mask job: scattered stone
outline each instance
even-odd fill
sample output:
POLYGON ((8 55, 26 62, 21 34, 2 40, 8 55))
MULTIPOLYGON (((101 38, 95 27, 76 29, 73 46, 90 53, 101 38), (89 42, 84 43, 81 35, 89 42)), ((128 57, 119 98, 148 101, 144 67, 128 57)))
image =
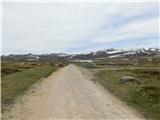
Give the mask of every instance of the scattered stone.
POLYGON ((142 84, 142 82, 136 78, 135 78, 131 76, 122 76, 124 77, 120 78, 120 83, 125 84, 129 83, 138 84, 142 84))
POLYGON ((13 116, 9 116, 10 119, 14 117, 13 116))

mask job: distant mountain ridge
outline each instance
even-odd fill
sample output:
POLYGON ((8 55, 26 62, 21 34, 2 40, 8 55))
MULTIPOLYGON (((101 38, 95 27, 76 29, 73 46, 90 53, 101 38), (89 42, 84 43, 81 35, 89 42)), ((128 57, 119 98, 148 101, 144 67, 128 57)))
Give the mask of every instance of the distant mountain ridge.
POLYGON ((160 49, 156 48, 150 48, 146 49, 142 48, 136 49, 122 50, 124 49, 119 50, 119 49, 110 48, 110 49, 99 50, 97 51, 84 54, 71 54, 59 53, 43 54, 37 55, 39 54, 30 54, 32 53, 27 54, 23 54, 17 55, 19 54, 2 55, 1 58, 3 60, 36 60, 57 60, 61 59, 68 60, 89 60, 96 59, 119 58, 127 58, 144 57, 159 57, 160 53, 160 49))
POLYGON ((146 49, 142 48, 138 49, 132 49, 126 50, 120 49, 122 50, 116 49, 111 48, 111 49, 98 50, 98 51, 87 53, 89 54, 78 54, 73 56, 72 59, 77 59, 84 60, 91 59, 106 58, 130 58, 134 57, 132 58, 139 57, 159 57, 160 53, 160 49, 156 48, 152 48, 146 49))

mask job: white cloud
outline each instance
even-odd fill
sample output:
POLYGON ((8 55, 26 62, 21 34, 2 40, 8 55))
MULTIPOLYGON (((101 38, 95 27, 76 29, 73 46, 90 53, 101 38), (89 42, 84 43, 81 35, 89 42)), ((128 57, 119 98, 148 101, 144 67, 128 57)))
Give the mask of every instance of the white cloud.
POLYGON ((24 51, 40 53, 45 52, 65 52, 65 49, 71 46, 72 43, 86 42, 90 41, 91 42, 103 43, 112 42, 122 39, 129 38, 135 36, 145 36, 149 34, 157 32, 157 19, 153 18, 149 19, 146 22, 144 19, 131 22, 116 30, 107 28, 103 30, 99 29, 103 26, 110 26, 113 21, 118 22, 117 18, 121 17, 122 18, 132 17, 141 15, 155 9, 155 3, 104 3, 43 3, 3 3, 3 16, 4 20, 3 25, 4 36, 3 43, 3 49, 4 53, 10 53, 15 50, 20 50, 24 51), (108 33, 106 32, 108 29, 108 33))
POLYGON ((159 18, 157 17, 158 18, 153 18, 146 20, 143 19, 143 20, 134 21, 123 26, 119 28, 115 28, 115 32, 114 30, 113 33, 111 33, 107 34, 107 33, 102 35, 98 35, 98 37, 91 42, 96 43, 109 43, 117 41, 122 41, 127 39, 140 38, 144 38, 148 36, 155 35, 153 34, 160 32, 158 31, 159 27, 158 29, 158 24, 159 18))

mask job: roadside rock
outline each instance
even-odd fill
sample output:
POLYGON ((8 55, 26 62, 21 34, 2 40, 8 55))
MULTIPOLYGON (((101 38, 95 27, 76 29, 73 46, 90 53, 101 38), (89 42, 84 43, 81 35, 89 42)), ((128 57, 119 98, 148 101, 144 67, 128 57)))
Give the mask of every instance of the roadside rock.
POLYGON ((125 76, 121 77, 119 81, 120 81, 121 84, 125 84, 129 83, 136 84, 142 84, 142 82, 136 78, 131 76, 125 76))

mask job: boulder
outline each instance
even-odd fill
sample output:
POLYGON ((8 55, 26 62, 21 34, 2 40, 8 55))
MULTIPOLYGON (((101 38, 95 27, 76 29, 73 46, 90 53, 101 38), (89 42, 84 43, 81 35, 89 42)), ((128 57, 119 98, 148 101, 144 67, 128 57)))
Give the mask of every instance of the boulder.
POLYGON ((130 83, 135 84, 142 84, 142 82, 136 78, 131 76, 124 76, 119 79, 121 80, 119 80, 121 84, 126 84, 130 83))

